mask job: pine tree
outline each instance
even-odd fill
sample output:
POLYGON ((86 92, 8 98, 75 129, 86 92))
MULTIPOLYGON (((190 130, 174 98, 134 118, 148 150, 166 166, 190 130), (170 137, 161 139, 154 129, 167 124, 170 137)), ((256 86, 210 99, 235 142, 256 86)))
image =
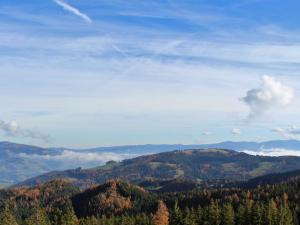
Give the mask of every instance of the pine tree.
POLYGON ((24 225, 50 225, 50 221, 45 211, 46 210, 44 210, 40 208, 36 208, 31 216, 24 221, 24 225))
POLYGON ((144 225, 153 225, 153 223, 150 217, 143 213, 141 214, 139 214, 135 219, 135 224, 144 225))
POLYGON ((0 224, 7 225, 18 225, 18 222, 17 224, 16 220, 9 210, 7 206, 6 205, 2 211, 1 209, 0 216, 0 224))
MULTIPOLYGON (((122 217, 121 222, 117 225, 135 225, 134 222, 133 218, 128 216, 129 215, 126 215, 122 217)), ((111 223, 114 224, 116 223, 111 223)))
POLYGON ((279 221, 278 225, 294 225, 294 217, 292 212, 289 208, 287 204, 283 205, 280 209, 279 221))
POLYGON ((194 209, 192 209, 186 208, 184 214, 184 224, 187 225, 197 225, 197 219, 196 214, 194 209))
POLYGON ((263 216, 262 207, 257 203, 253 206, 251 215, 252 219, 252 223, 250 224, 255 225, 263 225, 263 216))
POLYGON ((278 211, 276 203, 273 199, 269 201, 267 208, 267 212, 266 214, 267 218, 265 220, 267 225, 277 225, 278 223, 278 211))
POLYGON ((298 209, 294 209, 292 213, 293 213, 293 217, 294 225, 299 225, 300 221, 298 218, 298 214, 297 216, 298 213, 296 212, 300 212, 296 210, 298 209))
POLYGON ((227 204, 223 206, 222 211, 222 225, 235 225, 235 221, 233 220, 235 219, 233 207, 232 208, 231 204, 227 204))
POLYGON ((208 218, 211 225, 220 225, 221 223, 221 211, 218 204, 213 201, 210 203, 209 210, 209 218, 208 218))
POLYGON ((241 203, 238 208, 238 210, 236 214, 235 220, 235 224, 238 225, 244 225, 247 223, 245 222, 246 218, 245 219, 246 210, 245 208, 241 203))
POLYGON ((203 214, 205 214, 203 209, 200 205, 195 212, 195 215, 197 224, 203 224, 203 220, 205 215, 203 214))
POLYGON ((252 214, 253 200, 249 198, 251 194, 248 190, 247 194, 247 198, 246 200, 244 219, 244 224, 242 225, 252 225, 252 214))
POLYGON ((178 205, 178 203, 176 200, 173 210, 171 212, 170 225, 184 225, 183 217, 180 209, 178 205))
POLYGON ((61 224, 59 225, 78 225, 79 222, 75 214, 73 209, 70 209, 66 211, 63 215, 61 219, 61 224))
POLYGON ((53 224, 56 225, 78 225, 79 223, 79 222, 74 212, 73 208, 69 207, 63 211, 58 209, 55 210, 54 215, 53 224))
POLYGON ((81 219, 79 225, 97 225, 99 224, 97 219, 94 217, 87 217, 89 218, 85 218, 81 219))

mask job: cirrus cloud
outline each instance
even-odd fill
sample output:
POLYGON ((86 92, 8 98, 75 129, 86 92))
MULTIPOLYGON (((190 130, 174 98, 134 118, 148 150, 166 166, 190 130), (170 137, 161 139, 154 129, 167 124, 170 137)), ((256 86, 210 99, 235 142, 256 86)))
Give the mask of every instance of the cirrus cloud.
POLYGON ((283 84, 277 80, 273 77, 266 75, 262 77, 262 82, 260 87, 251 89, 247 92, 246 96, 241 99, 250 109, 250 113, 248 117, 249 119, 253 119, 258 117, 262 115, 267 111, 273 108, 275 108, 289 105, 294 97, 294 92, 292 88, 283 84))
POLYGON ((62 0, 53 0, 54 2, 60 6, 65 10, 68 11, 81 18, 86 22, 88 23, 92 23, 92 21, 90 17, 83 13, 78 9, 74 7, 62 0))

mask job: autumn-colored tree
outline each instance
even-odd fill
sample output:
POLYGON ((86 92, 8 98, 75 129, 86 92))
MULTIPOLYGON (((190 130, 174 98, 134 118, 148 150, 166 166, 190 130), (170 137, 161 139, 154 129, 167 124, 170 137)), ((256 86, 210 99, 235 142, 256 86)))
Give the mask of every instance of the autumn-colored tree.
POLYGON ((167 207, 163 201, 159 201, 158 206, 158 207, 157 211, 153 217, 153 221, 155 225, 168 225, 169 223, 169 211, 167 207))

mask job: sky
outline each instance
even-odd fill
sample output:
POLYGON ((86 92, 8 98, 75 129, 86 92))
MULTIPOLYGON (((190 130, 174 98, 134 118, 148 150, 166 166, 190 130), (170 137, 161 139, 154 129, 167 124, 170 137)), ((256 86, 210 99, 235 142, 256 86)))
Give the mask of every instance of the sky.
POLYGON ((190 144, 210 143, 231 140, 261 141, 275 139, 300 139, 300 103, 299 99, 300 83, 300 26, 299 1, 293 0, 282 1, 276 0, 184 0, 126 0, 0 0, 0 140, 47 146, 58 146, 74 148, 86 148, 98 146, 175 143, 190 144))

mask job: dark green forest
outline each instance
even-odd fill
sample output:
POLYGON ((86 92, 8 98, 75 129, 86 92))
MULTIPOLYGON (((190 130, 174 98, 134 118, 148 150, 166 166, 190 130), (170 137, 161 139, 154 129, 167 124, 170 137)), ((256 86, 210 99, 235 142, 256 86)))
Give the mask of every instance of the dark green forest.
MULTIPOLYGON (((196 188, 192 191, 164 192, 155 193, 133 184, 119 180, 111 180, 101 185, 95 185, 82 191, 72 183, 62 180, 56 180, 33 187, 22 187, 0 190, 0 225, 107 225, 227 225, 298 225, 300 220, 300 178, 297 175, 279 183, 259 185, 253 188, 253 183, 249 182, 249 188, 246 182, 240 187, 209 189, 202 189, 196 188)), ((277 177, 275 174, 269 177, 277 177)))

